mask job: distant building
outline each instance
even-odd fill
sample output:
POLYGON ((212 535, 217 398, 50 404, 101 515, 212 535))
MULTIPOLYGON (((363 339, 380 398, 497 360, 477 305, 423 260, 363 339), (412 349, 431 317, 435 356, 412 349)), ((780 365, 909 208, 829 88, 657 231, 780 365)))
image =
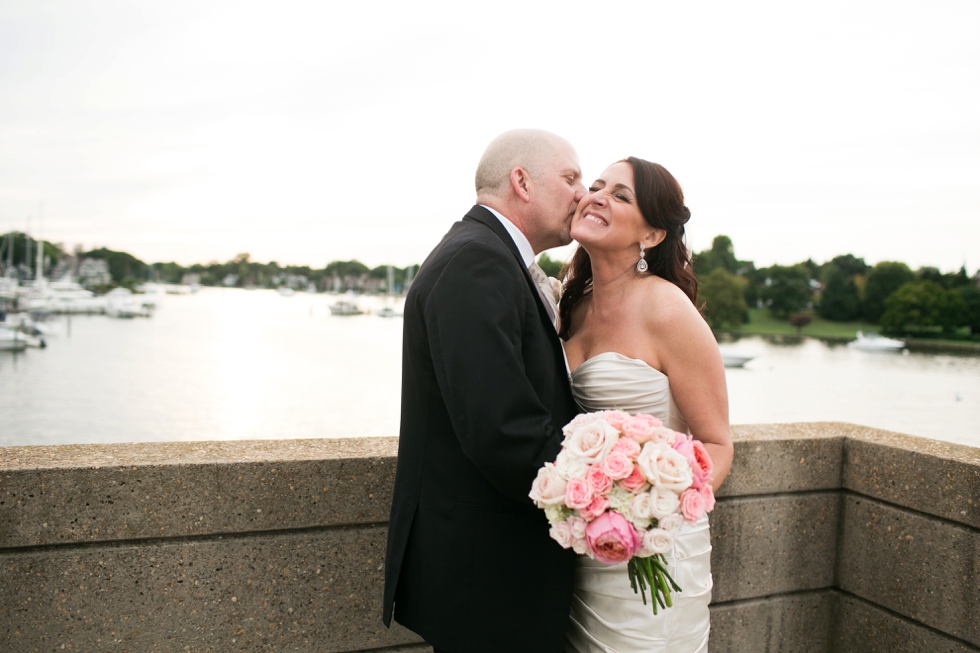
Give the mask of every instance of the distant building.
POLYGON ((201 275, 194 273, 184 273, 179 284, 188 286, 193 285, 200 285, 200 281, 201 275))
POLYGON ((84 258, 79 265, 78 272, 78 282, 84 286, 101 286, 110 284, 112 280, 107 261, 100 259, 84 258))

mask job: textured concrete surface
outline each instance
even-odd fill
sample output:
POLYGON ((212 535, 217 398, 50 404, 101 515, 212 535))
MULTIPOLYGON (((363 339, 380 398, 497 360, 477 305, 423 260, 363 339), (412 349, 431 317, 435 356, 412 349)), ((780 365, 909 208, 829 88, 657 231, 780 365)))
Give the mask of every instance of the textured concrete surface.
POLYGON ((845 451, 844 487, 852 491, 980 529, 980 449, 910 436, 866 429, 847 440, 845 451))
POLYGON ((837 540, 837 528, 840 500, 836 493, 824 492, 762 497, 725 499, 718 502, 711 518, 712 570, 714 580, 713 601, 720 602, 760 597, 782 593, 833 587, 837 540))
POLYGON ((820 591, 729 603, 716 604, 711 607, 711 632, 709 646, 711 653, 826 653, 829 641, 834 597, 831 590, 820 591))
POLYGON ((61 543, 124 540, 298 528, 344 524, 386 522, 391 499, 397 438, 367 438, 339 440, 298 440, 0 448, 0 547, 19 547, 61 543))
POLYGON ((0 652, 13 653, 60 650, 62 644, 76 651, 146 652, 151 651, 352 651, 419 642, 418 636, 398 626, 387 631, 381 622, 385 527, 372 526, 279 535, 259 535, 137 546, 61 547, 0 555, 0 652))
POLYGON ((838 585, 842 590, 980 647, 980 531, 897 508, 866 497, 847 496, 843 508, 843 534, 839 561, 838 585))
POLYGON ((859 599, 835 592, 837 601, 835 607, 835 624, 829 651, 875 653, 980 653, 980 649, 899 617, 859 599))
POLYGON ((841 465, 845 426, 834 423, 815 423, 811 424, 788 424, 736 426, 732 428, 735 451, 732 471, 717 495, 723 497, 832 489, 840 488, 841 465))

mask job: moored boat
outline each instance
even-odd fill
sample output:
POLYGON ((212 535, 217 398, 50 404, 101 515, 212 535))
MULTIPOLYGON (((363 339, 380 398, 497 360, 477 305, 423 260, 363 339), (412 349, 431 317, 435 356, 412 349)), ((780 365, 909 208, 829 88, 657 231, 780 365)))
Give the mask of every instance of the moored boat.
POLYGON ((859 330, 856 334, 856 339, 848 343, 848 347, 863 351, 876 352, 895 352, 900 351, 906 347, 904 341, 885 337, 875 333, 870 333, 866 334, 859 330))

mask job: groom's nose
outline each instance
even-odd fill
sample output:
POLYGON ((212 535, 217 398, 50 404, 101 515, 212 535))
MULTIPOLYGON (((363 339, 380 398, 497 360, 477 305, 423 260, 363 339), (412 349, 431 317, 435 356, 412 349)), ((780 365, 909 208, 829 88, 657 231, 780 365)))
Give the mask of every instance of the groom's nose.
POLYGON ((575 193, 574 198, 576 203, 582 200, 582 198, 586 195, 587 191, 582 182, 578 182, 575 193))

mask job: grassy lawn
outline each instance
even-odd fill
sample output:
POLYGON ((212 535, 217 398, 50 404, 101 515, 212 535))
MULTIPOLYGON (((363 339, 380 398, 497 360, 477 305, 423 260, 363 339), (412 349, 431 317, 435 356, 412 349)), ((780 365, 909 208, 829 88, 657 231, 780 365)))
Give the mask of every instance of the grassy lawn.
MULTIPOLYGON (((799 332, 802 335, 826 338, 840 338, 853 339, 857 331, 872 332, 879 332, 880 326, 861 322, 831 322, 813 314, 813 321, 799 332)), ((730 331, 747 334, 780 334, 793 335, 797 334, 797 329, 790 326, 786 320, 780 320, 771 316, 768 309, 749 309, 749 322, 730 331)))

